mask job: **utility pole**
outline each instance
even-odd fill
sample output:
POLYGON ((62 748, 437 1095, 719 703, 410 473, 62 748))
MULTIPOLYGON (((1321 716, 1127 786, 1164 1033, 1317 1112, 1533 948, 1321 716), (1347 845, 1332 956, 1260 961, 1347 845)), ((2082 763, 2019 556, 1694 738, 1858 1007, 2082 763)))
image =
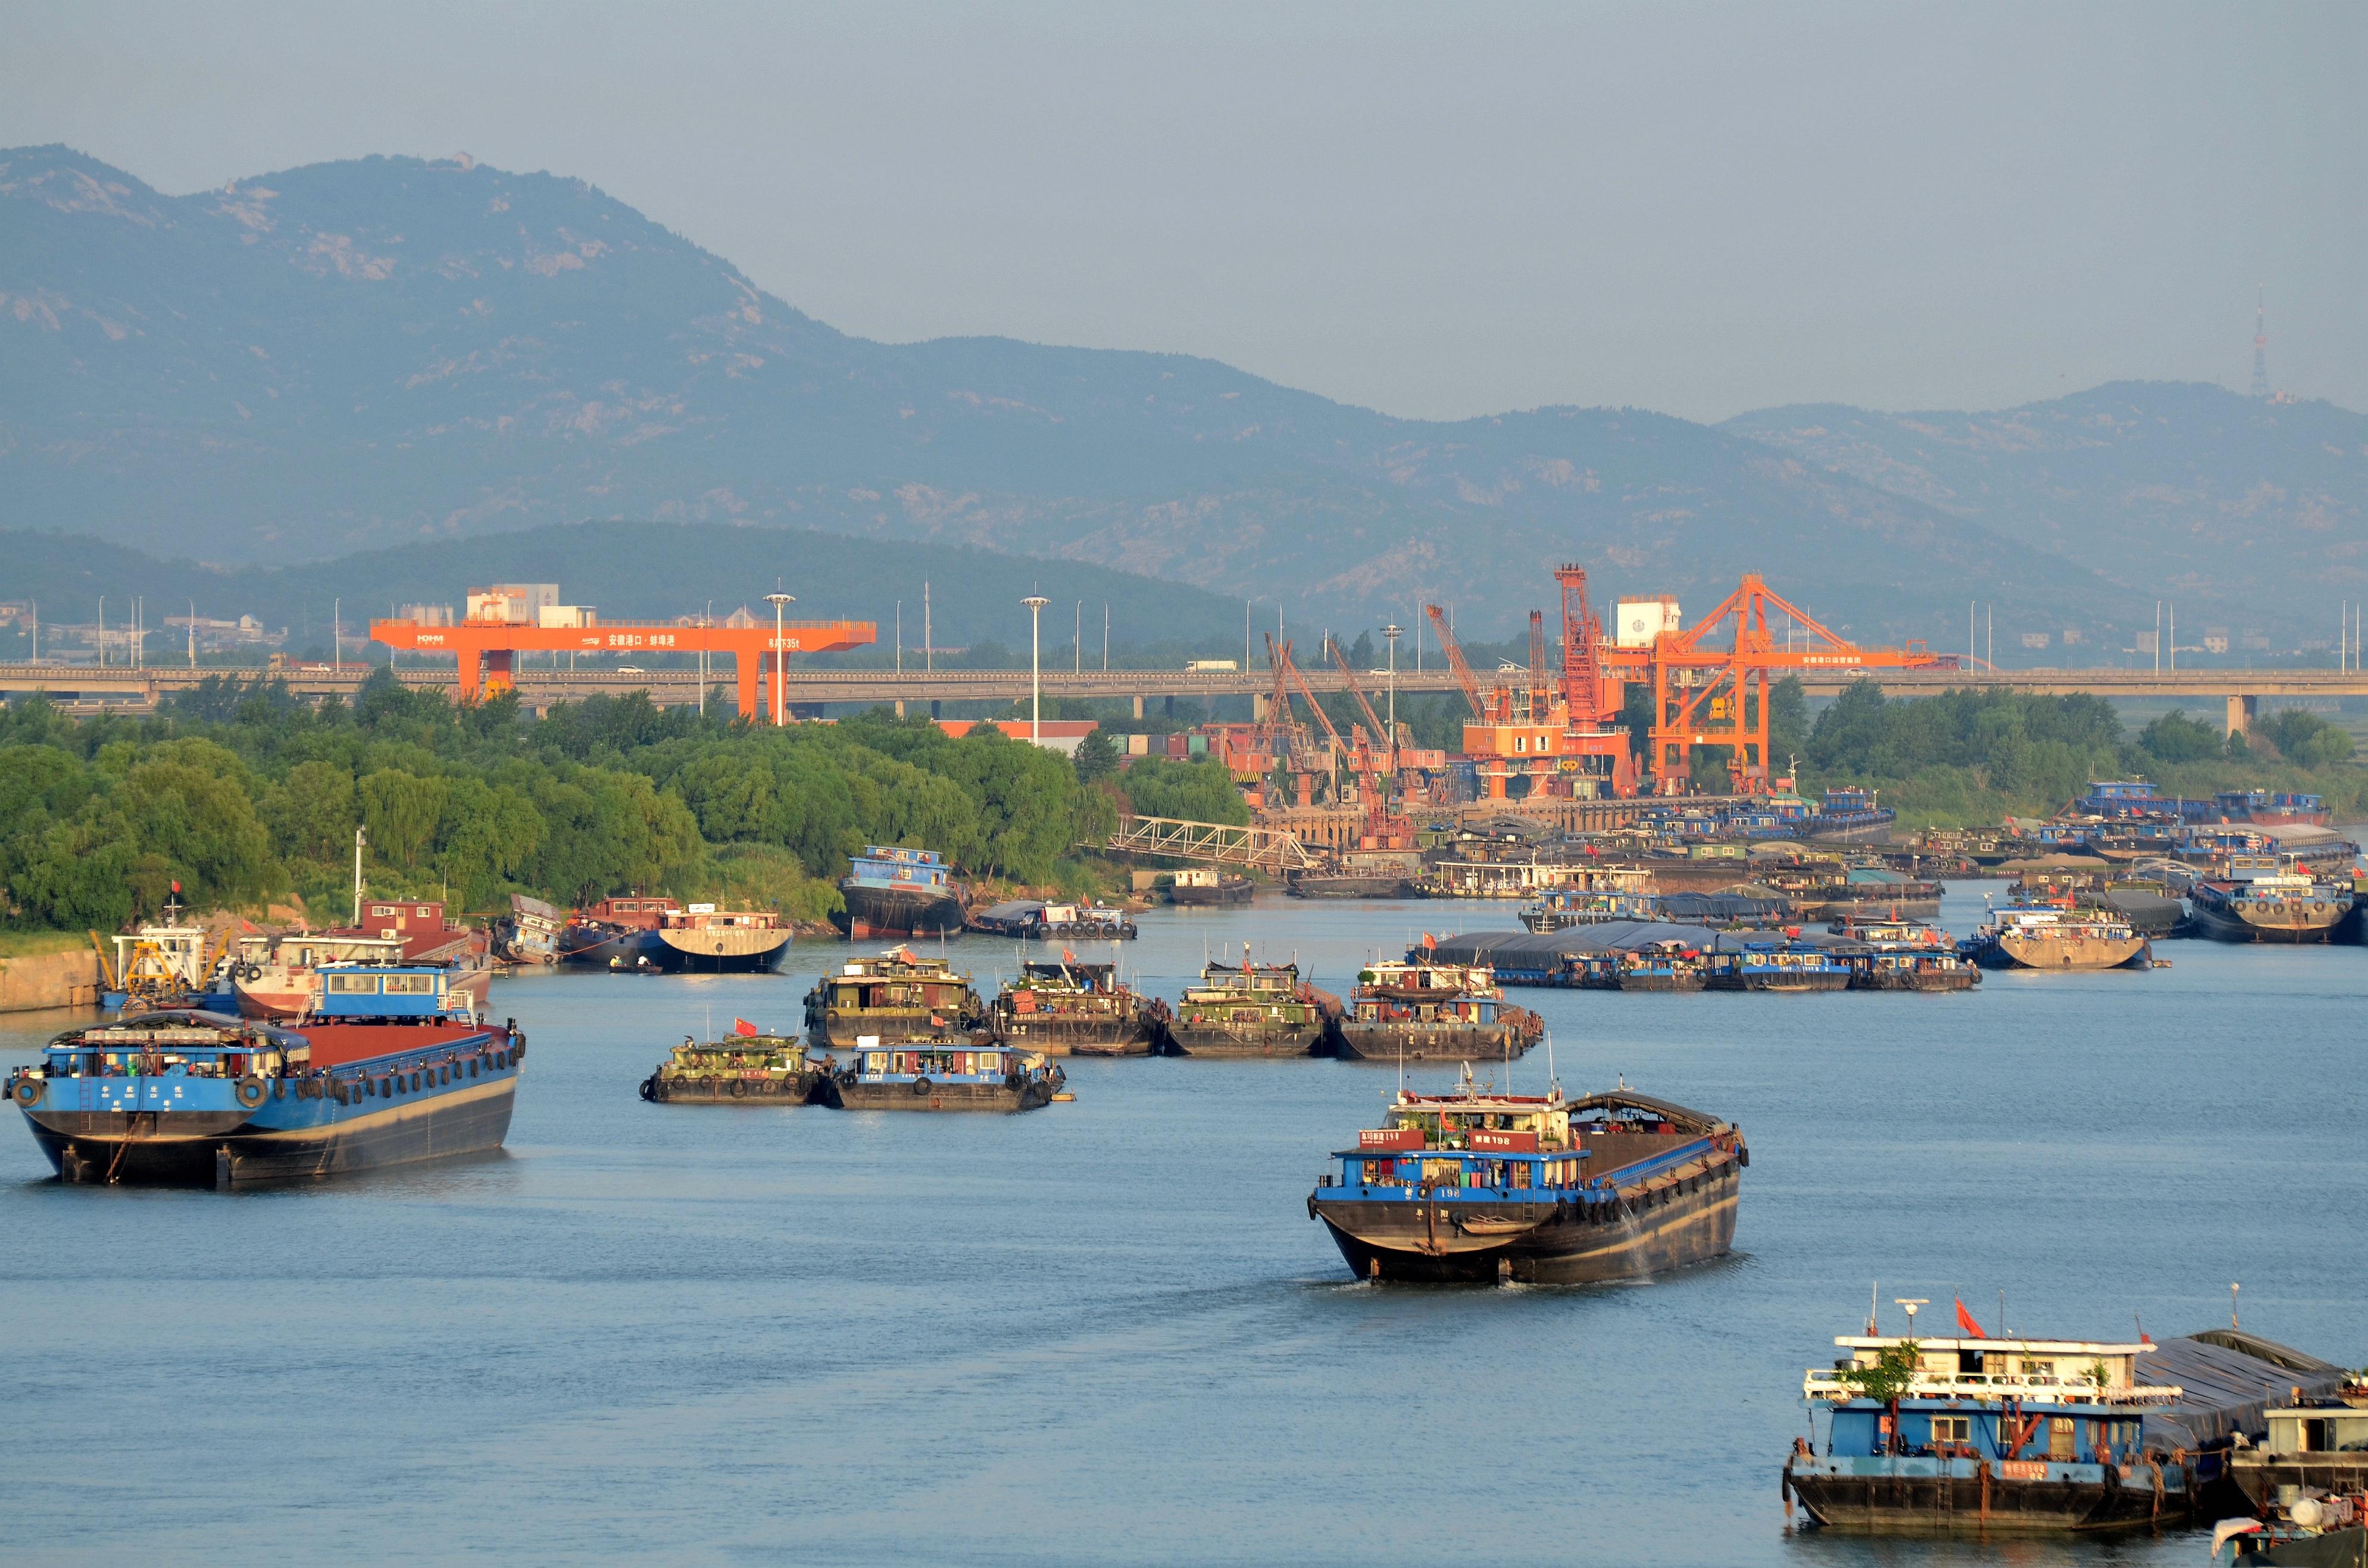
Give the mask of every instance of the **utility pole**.
POLYGON ((1031 744, 1041 744, 1041 611, 1049 602, 1044 597, 1032 594, 1021 601, 1031 612, 1031 744))
POLYGON ((195 644, 195 625, 194 604, 193 598, 189 603, 188 619, 188 662, 189 667, 193 672, 197 666, 195 644))
POLYGON ((2157 599, 2157 605, 2156 637, 2154 646, 2154 670, 2157 676, 2161 674, 2162 659, 2163 601, 2157 599))
POLYGON ((927 673, 933 674, 934 666, 929 582, 925 579, 924 606, 925 666, 927 673))
POLYGON ((333 652, 332 664, 333 669, 342 670, 341 606, 341 598, 333 598, 333 652))
POLYGON ((1105 608, 1105 621, 1103 643, 1102 669, 1106 675, 1109 670, 1109 642, 1110 613, 1110 607, 1106 600, 1105 608))
POLYGON ((1073 633, 1073 674, 1082 675, 1082 601, 1076 601, 1073 633))
POLYGON ((1986 662, 1994 672, 1995 667, 1994 606, 1985 605, 1986 662))
POLYGON ((105 639, 104 605, 104 595, 98 597, 97 619, 99 655, 99 664, 103 669, 107 665, 107 647, 105 639))
MULTIPOLYGON (((703 717, 705 710, 705 699, 709 684, 710 654, 708 643, 712 642, 712 635, 703 635, 700 656, 700 688, 698 712, 703 717)), ((712 597, 706 604, 702 618, 702 632, 712 633, 712 597)))
POLYGON ((794 601, 794 597, 778 590, 765 597, 774 606, 776 617, 776 633, 772 645, 772 694, 773 722, 777 728, 785 722, 784 686, 785 658, 782 649, 782 617, 785 605, 794 601))
POLYGON ((358 824, 355 836, 355 849, 352 926, 357 928, 360 926, 362 894, 362 862, 366 828, 358 824))
POLYGON ((902 673, 901 611, 901 599, 895 602, 895 672, 900 681, 902 673))

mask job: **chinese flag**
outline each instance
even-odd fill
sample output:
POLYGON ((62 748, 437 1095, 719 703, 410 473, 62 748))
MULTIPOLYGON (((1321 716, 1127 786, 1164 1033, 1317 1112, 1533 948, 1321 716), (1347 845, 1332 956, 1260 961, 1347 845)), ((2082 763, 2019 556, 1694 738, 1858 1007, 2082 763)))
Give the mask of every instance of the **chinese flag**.
POLYGON ((1961 1299, 1956 1299, 1954 1303, 1956 1319, 1959 1327, 1967 1337, 1987 1338, 1986 1335, 1965 1307, 1961 1299))
POLYGON ((734 1023, 734 1032, 735 1036, 747 1037, 757 1037, 760 1032, 757 1027, 752 1023, 735 1017, 734 1023))
POLYGON ((1077 961, 1073 951, 1064 946, 1062 951, 1062 959, 1064 963, 1074 963, 1077 961))
POLYGON ((1423 934, 1422 942, 1426 950, 1435 949, 1437 944, 1434 936, 1427 931, 1423 934))

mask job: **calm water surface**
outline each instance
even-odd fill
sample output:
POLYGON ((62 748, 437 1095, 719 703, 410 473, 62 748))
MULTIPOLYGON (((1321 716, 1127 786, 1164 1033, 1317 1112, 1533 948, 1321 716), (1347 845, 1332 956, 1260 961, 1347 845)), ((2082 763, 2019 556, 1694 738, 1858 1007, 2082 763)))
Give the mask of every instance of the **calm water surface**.
MULTIPOLYGON (((1629 1084, 1738 1120, 1753 1146, 1734 1259, 1622 1288, 1467 1290, 1355 1284, 1303 1201, 1328 1151, 1378 1118, 1396 1069, 1326 1062, 1076 1062, 1076 1102, 1016 1119, 643 1105, 633 1085, 680 1036, 739 1016, 788 1030, 813 976, 846 949, 806 944, 769 980, 552 976, 496 984, 532 1044, 507 1153, 360 1179, 233 1195, 57 1187, 20 1125, 0 1134, 0 1297, 17 1333, 0 1378, 7 1556, 23 1562, 643 1559, 694 1562, 1653 1562, 1724 1564, 2203 1563, 2202 1538, 1966 1545, 1855 1540, 1786 1531, 1777 1467, 1804 1420, 1799 1379, 1862 1320, 1868 1293, 1951 1300, 2033 1333, 2159 1336, 2226 1322, 2235 1279, 2246 1327, 2350 1365, 2368 1362, 2360 1018, 2368 950, 2242 949, 2182 941, 2168 971, 1990 978, 1971 996, 1651 996, 1535 992, 1567 1088, 1629 1084)), ((1300 958, 1329 989, 1418 931, 1510 924, 1510 907, 1275 901, 1243 910, 1155 914, 1122 961, 1170 997, 1211 949, 1300 958)), ((62 1017, 0 1018, 0 1059, 22 1061, 62 1017)), ((973 938, 952 948, 988 989, 1015 949, 973 938)), ((1946 914, 1958 932, 1977 921, 1982 884, 1964 885, 1946 914)), ((1517 1089, 1543 1086, 1543 1051, 1514 1066, 1517 1089)))

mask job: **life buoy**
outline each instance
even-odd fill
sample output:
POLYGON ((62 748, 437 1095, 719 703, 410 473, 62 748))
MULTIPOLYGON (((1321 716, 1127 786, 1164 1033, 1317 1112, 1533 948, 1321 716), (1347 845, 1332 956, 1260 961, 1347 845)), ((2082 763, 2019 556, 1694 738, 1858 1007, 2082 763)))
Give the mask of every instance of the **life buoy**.
POLYGON ((19 1079, 11 1091, 13 1097, 19 1106, 28 1108, 39 1102, 44 1091, 44 1085, 41 1080, 28 1077, 19 1079))
POLYGON ((268 1091, 263 1080, 253 1077, 246 1077, 239 1080, 234 1087, 235 1097, 243 1107, 253 1108, 260 1105, 267 1096, 268 1091))
POLYGON ((931 1091, 932 1085, 927 1076, 916 1078, 912 1087, 912 1092, 917 1097, 928 1095, 931 1091))

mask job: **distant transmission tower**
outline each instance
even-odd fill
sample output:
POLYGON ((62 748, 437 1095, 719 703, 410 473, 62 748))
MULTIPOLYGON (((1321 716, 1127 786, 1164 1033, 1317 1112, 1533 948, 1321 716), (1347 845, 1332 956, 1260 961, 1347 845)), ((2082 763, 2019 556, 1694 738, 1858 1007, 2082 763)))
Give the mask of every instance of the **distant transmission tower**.
POLYGON ((2257 331, 2253 341, 2254 352, 2251 389, 2251 396, 2266 399, 2271 394, 2266 367, 2265 287, 2257 293, 2257 331))

